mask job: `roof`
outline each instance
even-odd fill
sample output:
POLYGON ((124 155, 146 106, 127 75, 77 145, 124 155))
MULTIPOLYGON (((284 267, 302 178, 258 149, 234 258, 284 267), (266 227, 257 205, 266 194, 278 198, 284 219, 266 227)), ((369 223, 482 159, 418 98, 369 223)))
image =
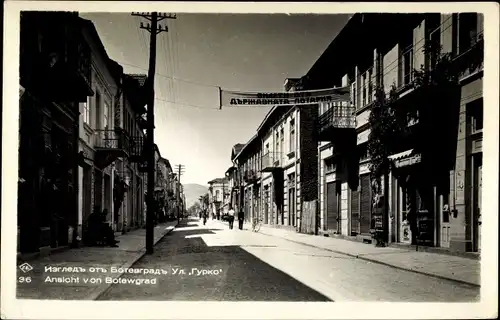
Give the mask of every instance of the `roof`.
POLYGON ((250 144, 251 145, 258 136, 256 133, 252 138, 250 138, 248 142, 243 146, 238 154, 237 153, 233 160, 236 160, 240 155, 244 154, 244 152, 247 148, 250 144))
POLYGON ((79 21, 82 27, 89 31, 90 35, 93 39, 95 44, 98 46, 98 50, 100 50, 104 57, 104 61, 110 70, 110 72, 117 82, 120 83, 121 78, 123 71, 123 67, 116 62, 111 60, 105 48, 97 31, 93 22, 84 18, 78 17, 78 21, 79 21))
POLYGON ((231 166, 226 170, 225 174, 227 175, 231 173, 232 172, 237 169, 235 166, 231 166))
POLYGON ((144 86, 145 83, 147 79, 147 75, 143 74, 127 74, 127 76, 137 81, 140 87, 144 86))
POLYGON ((217 184, 228 183, 228 179, 226 178, 216 178, 212 180, 207 183, 211 185, 213 184, 217 184))
POLYGON ((231 160, 235 159, 235 158, 245 146, 245 144, 243 143, 239 143, 235 145, 234 145, 232 149, 231 156, 231 160))

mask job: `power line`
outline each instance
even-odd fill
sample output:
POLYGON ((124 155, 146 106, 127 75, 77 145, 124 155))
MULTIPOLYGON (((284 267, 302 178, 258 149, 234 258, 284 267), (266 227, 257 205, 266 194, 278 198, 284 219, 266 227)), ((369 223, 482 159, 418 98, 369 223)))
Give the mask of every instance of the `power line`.
POLYGON ((163 99, 159 98, 155 98, 155 100, 161 101, 164 102, 171 103, 173 104, 186 106, 195 108, 209 110, 220 110, 219 106, 218 108, 200 106, 189 104, 173 101, 163 99))
MULTIPOLYGON (((220 86, 206 84, 199 82, 188 80, 183 79, 175 77, 171 77, 160 73, 155 73, 155 75, 161 76, 161 77, 178 81, 188 83, 194 84, 202 86, 216 88, 220 88, 220 86)), ((122 61, 117 61, 117 63, 127 66, 128 66, 143 70, 147 70, 148 69, 139 66, 127 63, 121 62, 122 61)))

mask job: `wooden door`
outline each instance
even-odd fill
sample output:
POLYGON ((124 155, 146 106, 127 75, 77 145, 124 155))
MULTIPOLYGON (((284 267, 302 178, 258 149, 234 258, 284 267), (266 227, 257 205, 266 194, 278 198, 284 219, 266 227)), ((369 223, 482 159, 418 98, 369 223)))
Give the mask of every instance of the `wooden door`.
POLYGON ((473 248, 475 252, 480 252, 481 248, 481 227, 482 191, 482 154, 476 154, 473 158, 473 216, 473 242, 474 240, 473 248))
POLYGON ((360 190, 359 192, 360 187, 358 186, 356 190, 351 190, 350 206, 351 208, 351 215, 350 219, 351 223, 351 236, 354 236, 360 233, 360 190))
POLYGON ((296 227, 295 226, 295 200, 296 202, 295 195, 295 188, 290 188, 288 198, 289 196, 289 225, 296 227))
POLYGON ((360 219, 359 217, 360 225, 360 234, 370 234, 371 218, 371 196, 370 175, 366 174, 360 177, 360 219))
POLYGON ((338 197, 337 193, 336 182, 327 183, 327 230, 338 231, 338 197))

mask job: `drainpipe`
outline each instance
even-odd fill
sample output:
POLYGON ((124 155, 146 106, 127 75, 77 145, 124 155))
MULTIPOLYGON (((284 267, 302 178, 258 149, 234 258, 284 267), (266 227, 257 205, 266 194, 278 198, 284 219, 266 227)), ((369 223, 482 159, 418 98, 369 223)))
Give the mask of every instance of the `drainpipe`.
POLYGON ((111 191, 111 202, 110 206, 111 216, 111 225, 113 229, 113 231, 116 231, 115 223, 114 218, 115 218, 114 209, 114 186, 115 180, 114 182, 115 170, 115 165, 114 162, 111 166, 111 175, 110 179, 111 191))

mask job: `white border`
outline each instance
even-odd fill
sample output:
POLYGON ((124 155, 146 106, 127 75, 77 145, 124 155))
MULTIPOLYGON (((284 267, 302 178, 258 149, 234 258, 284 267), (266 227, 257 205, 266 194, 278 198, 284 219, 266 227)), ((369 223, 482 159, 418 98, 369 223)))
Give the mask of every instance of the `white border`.
POLYGON ((5 1, 4 33, 3 142, 2 189, 2 229, 1 300, 2 318, 27 319, 142 319, 165 318, 190 319, 216 318, 225 319, 267 319, 278 318, 301 319, 306 318, 329 319, 337 318, 368 319, 438 318, 449 319, 492 317, 497 316, 498 278, 497 253, 498 235, 498 163, 499 75, 498 71, 499 7, 497 3, 415 3, 297 3, 161 2, 107 2, 5 1), (20 10, 57 10, 115 12, 150 11, 216 13, 342 13, 365 12, 479 12, 484 14, 485 32, 484 104, 485 108, 484 131, 484 188, 483 241, 481 274, 483 278, 481 291, 482 301, 478 303, 332 303, 308 303, 202 302, 185 302, 106 302, 32 301, 15 299, 16 258, 16 240, 17 175, 18 133, 19 75, 19 14, 20 10))

